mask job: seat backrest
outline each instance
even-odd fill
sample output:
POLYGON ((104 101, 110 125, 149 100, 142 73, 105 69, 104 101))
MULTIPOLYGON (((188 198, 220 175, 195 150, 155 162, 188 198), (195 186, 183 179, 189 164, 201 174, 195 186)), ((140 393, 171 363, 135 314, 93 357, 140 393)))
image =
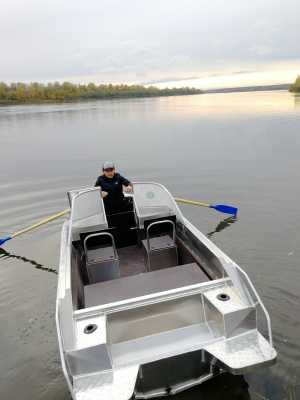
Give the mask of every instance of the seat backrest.
POLYGON ((165 245, 163 240, 161 245, 159 245, 159 241, 157 241, 159 246, 157 247, 160 248, 169 247, 171 241, 174 247, 176 244, 175 245, 176 232, 176 228, 175 224, 172 220, 164 219, 159 221, 151 222, 146 228, 146 238, 148 251, 152 250, 156 250, 150 244, 151 237, 153 238, 158 237, 158 238, 162 237, 166 237, 170 236, 170 240, 169 238, 166 243, 165 245), (166 228, 170 230, 171 229, 170 235, 166 235, 165 232, 166 228), (152 235, 153 231, 155 231, 155 235, 152 235))
POLYGON ((113 234, 106 232, 99 232, 101 233, 92 234, 85 237, 84 242, 84 249, 86 261, 86 268, 90 284, 115 279, 120 277, 119 261, 114 239, 113 234))
POLYGON ((166 268, 178 265, 178 255, 176 241, 176 229, 174 221, 170 220, 161 220, 150 223, 146 228, 146 239, 142 240, 142 243, 146 253, 148 271, 166 268), (153 236, 153 232, 151 232, 155 230, 155 234, 153 236), (165 232, 166 228, 169 232, 165 232))
POLYGON ((108 232, 97 232, 99 233, 88 234, 84 239, 83 246, 87 264, 95 263, 96 262, 114 258, 114 259, 118 259, 118 256, 115 243, 114 238, 112 234, 108 232))
POLYGON ((117 260, 110 260, 112 261, 107 260, 109 261, 105 261, 88 265, 87 266, 87 270, 89 278, 89 283, 92 284, 111 280, 115 279, 120 278, 120 272, 119 261, 117 260))

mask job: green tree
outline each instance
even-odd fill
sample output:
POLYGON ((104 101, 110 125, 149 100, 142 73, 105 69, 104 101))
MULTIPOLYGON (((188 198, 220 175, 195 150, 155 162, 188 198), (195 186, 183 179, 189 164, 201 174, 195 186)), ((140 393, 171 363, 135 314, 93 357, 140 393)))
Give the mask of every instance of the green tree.
POLYGON ((300 74, 296 79, 294 83, 294 84, 291 85, 289 89, 291 92, 300 93, 300 74))
POLYGON ((132 85, 120 84, 116 85, 108 84, 101 84, 97 85, 93 83, 76 85, 70 82, 65 82, 61 83, 57 82, 45 84, 34 82, 28 84, 20 83, 12 83, 8 85, 2 82, 0 85, 0 102, 23 102, 66 101, 90 99, 122 98, 137 97, 162 96, 168 96, 190 94, 197 94, 202 92, 198 89, 192 88, 187 88, 159 89, 154 86, 145 87, 141 85, 132 85))

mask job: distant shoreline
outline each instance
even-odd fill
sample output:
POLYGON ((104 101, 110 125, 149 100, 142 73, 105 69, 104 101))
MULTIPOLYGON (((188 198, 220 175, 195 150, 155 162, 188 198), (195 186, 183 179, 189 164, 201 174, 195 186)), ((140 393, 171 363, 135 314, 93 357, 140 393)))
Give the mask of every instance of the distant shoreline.
POLYGON ((98 85, 91 83, 84 85, 78 85, 68 82, 61 83, 57 82, 45 84, 39 83, 11 83, 10 86, 0 81, 0 105, 19 104, 32 104, 55 103, 65 103, 95 100, 116 99, 142 98, 149 97, 162 97, 188 95, 203 94, 202 90, 190 87, 160 89, 154 86, 147 87, 140 85, 123 85, 102 84, 98 85))
POLYGON ((190 96, 198 94, 204 94, 204 92, 202 91, 197 93, 185 93, 163 94, 151 95, 129 96, 114 96, 86 98, 80 98, 64 100, 50 100, 52 99, 44 100, 34 100, 36 101, 28 100, 24 101, 14 100, 6 100, 4 101, 0 100, 0 106, 9 105, 30 105, 51 104, 55 104, 82 103, 95 100, 103 101, 108 100, 122 100, 150 98, 168 97, 185 96, 190 96))
POLYGON ((274 85, 265 85, 249 86, 241 87, 223 88, 213 89, 203 90, 204 95, 205 94, 224 93, 246 92, 269 91, 288 90, 289 90, 290 86, 290 84, 278 84, 274 85))
POLYGON ((295 90, 291 91, 291 84, 261 85, 240 87, 222 88, 202 90, 191 87, 175 88, 171 88, 160 89, 154 86, 147 87, 138 85, 101 85, 97 86, 93 84, 85 85, 76 85, 68 83, 60 84, 50 84, 46 85, 34 83, 35 84, 25 84, 21 83, 6 85, 0 82, 0 106, 19 105, 61 104, 74 103, 79 103, 94 100, 105 100, 136 99, 160 97, 167 97, 191 95, 202 94, 215 94, 238 93, 249 92, 289 90, 295 94, 300 93, 295 90), (13 94, 12 98, 4 98, 3 84, 10 89, 14 85, 14 91, 20 90, 17 85, 21 85, 24 97, 20 99, 14 98, 17 94, 13 94), (32 85, 35 89, 44 90, 47 96, 51 96, 50 98, 29 96, 27 91, 32 85), (84 90, 84 92, 79 92, 75 95, 66 93, 62 94, 61 92, 65 84, 65 88, 84 90), (54 93, 55 89, 59 92, 54 93))
POLYGON ((84 103, 90 101, 97 100, 101 101, 110 100, 128 100, 133 99, 137 100, 140 99, 144 99, 164 97, 187 96, 193 96, 197 94, 205 94, 201 90, 201 93, 167 94, 163 94, 148 96, 150 95, 134 96, 119 96, 105 97, 81 98, 77 99, 59 100, 42 100, 28 101, 9 100, 4 101, 0 100, 0 106, 19 105, 28 105, 33 104, 31 105, 37 104, 35 105, 44 104, 65 104, 84 103))
POLYGON ((66 104, 82 103, 90 101, 94 101, 99 100, 99 101, 112 100, 122 100, 137 99, 154 98, 167 97, 186 96, 190 96, 198 94, 204 94, 204 92, 202 91, 198 93, 166 94, 152 95, 130 96, 114 96, 110 97, 86 98, 82 98, 63 100, 51 100, 19 101, 18 100, 4 101, 0 100, 0 106, 11 105, 30 105, 51 104, 66 104))

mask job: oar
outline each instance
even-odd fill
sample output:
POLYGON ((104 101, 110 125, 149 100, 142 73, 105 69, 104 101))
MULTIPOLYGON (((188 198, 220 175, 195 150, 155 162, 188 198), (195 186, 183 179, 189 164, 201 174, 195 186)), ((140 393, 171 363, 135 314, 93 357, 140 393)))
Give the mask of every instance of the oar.
MULTIPOLYGON (((0 246, 6 242, 14 238, 30 231, 48 223, 65 215, 71 210, 66 209, 65 210, 50 216, 36 223, 35 224, 16 232, 9 236, 3 237, 5 238, 0 238, 0 246)), ((238 211, 238 208, 232 206, 220 204, 212 205, 193 200, 190 200, 182 198, 175 198, 176 202, 185 204, 201 206, 205 207, 212 208, 220 212, 236 216, 238 211)))
POLYGON ((190 200, 182 198, 177 198, 176 196, 175 201, 179 203, 193 205, 211 208, 216 210, 217 211, 228 214, 236 216, 238 211, 238 208, 229 205, 221 204, 214 204, 216 205, 201 202, 193 200, 190 200))
POLYGON ((45 219, 44 219, 39 222, 35 223, 35 224, 16 232, 9 236, 3 237, 5 238, 0 238, 0 246, 6 242, 16 237, 32 230, 48 223, 66 214, 71 210, 67 209, 60 212, 50 216, 45 219))

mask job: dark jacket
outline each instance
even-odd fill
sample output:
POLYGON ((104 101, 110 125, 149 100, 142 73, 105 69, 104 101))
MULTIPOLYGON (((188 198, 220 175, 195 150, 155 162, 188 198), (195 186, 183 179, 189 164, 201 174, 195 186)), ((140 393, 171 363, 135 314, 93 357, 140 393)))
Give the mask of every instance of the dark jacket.
POLYGON ((130 185, 130 181, 128 180, 118 173, 114 174, 113 178, 108 178, 104 175, 99 176, 96 181, 95 187, 101 187, 101 190, 106 192, 109 194, 103 199, 106 211, 111 212, 117 212, 123 209, 126 202, 124 197, 123 190, 123 185, 126 186, 130 185))

